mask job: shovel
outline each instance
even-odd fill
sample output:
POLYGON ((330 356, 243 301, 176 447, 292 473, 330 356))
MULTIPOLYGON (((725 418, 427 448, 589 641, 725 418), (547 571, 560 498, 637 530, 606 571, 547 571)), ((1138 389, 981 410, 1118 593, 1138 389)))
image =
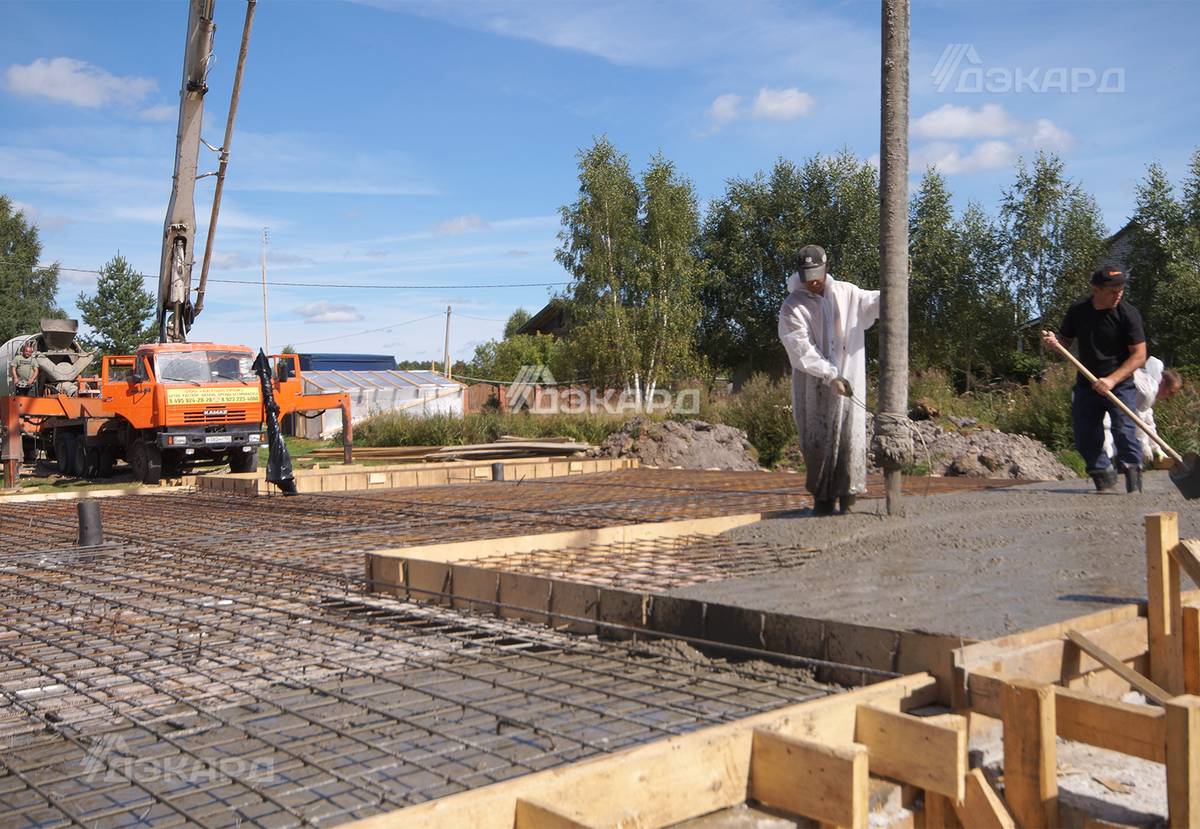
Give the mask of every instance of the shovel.
MULTIPOLYGON (((1200 466, 1196 453, 1188 453, 1186 459, 1169 446, 1117 397, 1110 391, 1104 391, 1107 397, 1170 456, 1174 462, 1168 473, 1170 478, 1185 499, 1192 500, 1200 498, 1200 466)), ((1094 384, 1098 379, 1090 372, 1069 351, 1056 341, 1055 348, 1072 363, 1081 374, 1094 384)), ((1051 333, 1043 331, 1043 337, 1051 333)))

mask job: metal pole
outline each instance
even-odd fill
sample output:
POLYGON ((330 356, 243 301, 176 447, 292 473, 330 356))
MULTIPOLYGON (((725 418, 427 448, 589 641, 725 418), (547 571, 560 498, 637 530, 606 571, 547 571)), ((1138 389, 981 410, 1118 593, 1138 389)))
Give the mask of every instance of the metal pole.
POLYGON ((451 378, 451 370, 449 353, 450 320, 451 314, 451 306, 447 306, 447 313, 445 343, 445 352, 444 373, 448 380, 451 378))
POLYGON ((265 272, 265 249, 267 228, 262 228, 262 285, 263 301, 264 323, 264 354, 270 357, 268 327, 267 298, 267 292, 265 272))
POLYGON ((94 500, 86 500, 78 503, 77 507, 78 523, 78 533, 77 546, 97 546, 103 543, 101 516, 99 502, 94 500))
POLYGON ((912 441, 907 422, 908 369, 908 138, 909 58, 909 0, 882 0, 880 219, 880 283, 881 295, 879 416, 876 421, 874 446, 877 460, 884 469, 887 511, 889 515, 901 515, 901 470, 912 458, 912 441))

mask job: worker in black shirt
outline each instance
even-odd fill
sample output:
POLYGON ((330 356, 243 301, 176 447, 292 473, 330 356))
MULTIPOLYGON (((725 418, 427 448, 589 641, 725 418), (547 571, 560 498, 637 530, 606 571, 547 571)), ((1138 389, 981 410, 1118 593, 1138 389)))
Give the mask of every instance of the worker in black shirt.
POLYGON ((1109 491, 1117 485, 1118 469, 1125 472, 1127 492, 1141 492, 1142 449, 1135 424, 1103 393, 1108 390, 1132 410, 1136 409, 1136 388, 1131 375, 1145 363, 1147 353, 1142 318, 1139 311, 1122 298, 1126 279, 1122 271, 1108 266, 1098 269, 1092 276, 1092 295, 1079 299, 1069 307, 1057 339, 1052 332, 1043 337, 1045 346, 1052 351, 1057 343, 1068 349, 1077 339, 1079 360, 1098 380, 1092 385, 1080 372, 1073 391, 1072 413, 1076 448, 1085 461, 1087 471, 1099 491, 1109 491), (1113 460, 1104 452, 1104 413, 1111 417, 1116 456, 1113 460))

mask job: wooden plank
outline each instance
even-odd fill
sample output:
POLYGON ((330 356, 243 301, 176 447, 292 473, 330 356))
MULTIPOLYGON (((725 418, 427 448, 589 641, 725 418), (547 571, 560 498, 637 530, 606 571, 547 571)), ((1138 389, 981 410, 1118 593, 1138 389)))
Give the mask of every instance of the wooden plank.
POLYGON ((548 625, 552 622, 545 611, 549 610, 551 593, 551 580, 541 577, 505 572, 499 572, 499 583, 498 594, 501 605, 496 612, 500 617, 521 619, 537 624, 548 625))
POLYGON ((716 534, 762 520, 763 513, 749 513, 669 522, 658 522, 567 531, 414 547, 405 547, 372 551, 372 555, 380 557, 398 557, 447 562, 464 562, 483 557, 532 552, 542 550, 560 550, 604 544, 628 544, 633 542, 698 534, 716 534))
POLYGON ((1018 824, 1025 827, 1057 827, 1059 823, 1058 808, 1055 690, 1053 685, 1017 679, 1005 684, 1002 695, 1005 798, 1018 824))
POLYGON ((1200 608, 1193 606, 1183 606, 1182 611, 1182 628, 1183 668, 1185 692, 1189 694, 1200 694, 1200 608))
POLYGON ((1169 815, 1169 825, 1173 827, 1189 827, 1200 826, 1200 697, 1192 695, 1181 695, 1167 702, 1165 706, 1167 791, 1169 815))
POLYGON ((1131 669, 1120 660, 1100 647, 1078 632, 1072 630, 1067 632, 1068 639, 1088 654, 1102 663, 1110 670, 1119 675, 1145 696, 1160 705, 1173 696, 1167 691, 1131 669))
MULTIPOLYGON (((1008 651, 979 651, 975 645, 954 652, 956 679, 954 684, 955 706, 998 718, 1002 715, 1002 682, 1011 679, 1026 679, 1037 682, 1076 686, 1089 683, 1093 680, 1078 681, 1107 666, 1067 643, 1065 635, 1072 625, 1054 626, 1055 638, 1008 651), (967 697, 961 694, 964 683, 969 691, 967 697), (970 662, 964 662, 964 657, 972 658, 970 662)), ((1086 630, 1090 640, 1123 661, 1133 661, 1146 653, 1146 619, 1135 616, 1091 629, 1081 626, 1079 630, 1086 630)), ((1085 623, 1097 617, 1091 616, 1071 621, 1085 623)))
POLYGON ((1178 543, 1178 522, 1176 512, 1161 512, 1145 515, 1148 606, 1148 647, 1150 654, 1150 680, 1174 696, 1184 691, 1182 672, 1182 648, 1179 635, 1182 623, 1180 597, 1180 567, 1169 553, 1178 543))
POLYGON ((1159 763, 1165 762, 1166 723, 1161 708, 1129 704, 1114 700, 1101 698, 1089 693, 1055 686, 1055 708, 1056 730, 1060 737, 1111 750, 1159 763))
POLYGON ((967 745, 968 741, 966 717, 958 716, 952 726, 944 720, 939 722, 869 705, 860 705, 857 712, 855 742, 868 747, 871 772, 960 800, 965 796, 964 779, 968 769, 967 745))
POLYGON ((527 796, 516 801, 513 829, 595 829, 595 827, 578 819, 579 815, 568 816, 560 809, 545 805, 527 796))
POLYGON ((855 743, 835 746, 788 736, 764 729, 754 731, 750 773, 750 797, 762 803, 823 822, 854 829, 868 829, 868 762, 867 747, 855 743))
POLYGON ((1000 797, 995 791, 985 777, 981 769, 975 768, 968 774, 966 784, 966 796, 961 804, 955 804, 955 808, 962 825, 974 829, 1017 829, 1017 824, 1000 797))
POLYGON ((1200 540, 1190 539, 1182 539, 1170 549, 1170 555, 1180 566, 1183 570, 1195 583, 1200 584, 1200 540))
MULTIPOLYGON (((791 735, 832 745, 847 744, 855 741, 857 722, 857 708, 844 705, 845 694, 810 702, 780 726, 781 732, 791 735)), ((916 674, 857 689, 854 694, 862 694, 860 704, 868 704, 887 710, 897 711, 937 702, 937 680, 928 674, 916 674), (874 694, 865 693, 878 689, 874 694)))
POLYGON ((952 800, 943 795, 932 792, 925 792, 925 829, 962 829, 962 825, 958 818, 952 800))

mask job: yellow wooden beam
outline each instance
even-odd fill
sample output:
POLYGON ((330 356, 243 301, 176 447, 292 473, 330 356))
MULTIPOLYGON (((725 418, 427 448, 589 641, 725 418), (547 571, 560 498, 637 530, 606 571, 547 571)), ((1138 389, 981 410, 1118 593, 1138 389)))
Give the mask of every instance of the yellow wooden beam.
POLYGON ((965 796, 964 782, 968 767, 968 738, 966 717, 952 715, 952 722, 942 718, 936 721, 869 705, 859 705, 857 712, 855 741, 868 747, 871 772, 960 800, 965 796))
POLYGON ((852 829, 867 829, 869 808, 867 747, 853 743, 837 746, 792 737, 764 729, 754 731, 750 778, 750 796, 761 803, 822 822, 852 829))
POLYGON ((1055 690, 1053 685, 1017 679, 1006 683, 1002 694, 1005 797, 1018 824, 1025 827, 1057 827, 1059 823, 1058 809, 1055 690))
POLYGON ((1086 692, 1055 686, 1056 732, 1063 738, 1161 763, 1165 762, 1166 725, 1162 710, 1155 707, 1128 704, 1115 700, 1101 698, 1086 692))
POLYGON ((967 775, 966 796, 962 804, 956 804, 955 808, 962 825, 974 829, 1017 829, 1018 824, 1008 810, 1004 802, 986 779, 981 769, 975 768, 967 775))
POLYGON ((1156 703, 1161 705, 1173 695, 1150 680, 1129 668, 1119 659, 1094 643, 1077 631, 1071 630, 1067 632, 1067 638, 1085 652, 1127 681, 1134 688, 1156 703))
POLYGON ((1146 515, 1146 539, 1148 610, 1148 643, 1150 655, 1150 679, 1172 695, 1183 693, 1181 630, 1182 620, 1180 596, 1180 568, 1169 552, 1178 544, 1178 521, 1176 512, 1160 512, 1146 515))
POLYGON ((1181 695, 1167 702, 1165 706, 1166 734, 1166 760, 1169 825, 1173 827, 1189 827, 1200 826, 1200 697, 1189 695, 1181 695))

